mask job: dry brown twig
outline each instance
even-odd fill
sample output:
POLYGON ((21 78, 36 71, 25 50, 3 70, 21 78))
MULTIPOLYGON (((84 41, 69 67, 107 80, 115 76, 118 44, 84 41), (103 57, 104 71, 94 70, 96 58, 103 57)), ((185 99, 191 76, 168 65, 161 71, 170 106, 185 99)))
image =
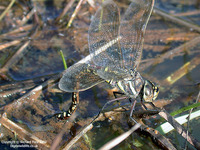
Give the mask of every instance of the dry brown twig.
MULTIPOLYGON (((188 132, 190 124, 190 120, 191 114, 193 110, 193 109, 194 108, 190 109, 189 114, 187 118, 188 122, 187 120, 187 131, 185 141, 185 146, 184 146, 186 150, 187 148, 187 142, 189 131, 188 132)), ((199 103, 198 102, 200 99, 200 90, 196 99, 195 103, 199 103)))
POLYGON ((131 129, 117 137, 113 139, 101 147, 99 150, 108 150, 114 147, 123 141, 135 131, 142 126, 141 125, 141 124, 138 123, 134 125, 131 129))
POLYGON ((166 59, 175 57, 177 53, 179 53, 185 50, 189 50, 196 46, 198 43, 199 45, 200 40, 200 36, 197 37, 186 43, 182 44, 182 45, 171 50, 157 57, 152 61, 148 62, 148 64, 145 64, 145 68, 143 66, 143 70, 147 68, 152 65, 154 65, 158 64, 162 62, 166 59))
POLYGON ((192 11, 186 12, 181 13, 171 14, 176 17, 185 16, 183 17, 187 16, 198 15, 200 14, 200 10, 196 10, 192 11))
POLYGON ((46 141, 40 139, 34 135, 24 129, 13 122, 7 118, 5 112, 0 118, 0 123, 12 132, 13 132, 18 135, 21 139, 25 140, 30 144, 36 145, 40 144, 48 148, 50 147, 50 144, 46 141))
POLYGON ((68 143, 66 147, 63 148, 63 150, 69 150, 73 145, 75 143, 86 133, 93 128, 93 124, 91 122, 90 124, 86 126, 83 130, 80 130, 82 131, 78 133, 80 134, 78 134, 68 143))
POLYGON ((24 25, 33 15, 35 13, 35 9, 34 8, 25 16, 24 16, 22 20, 18 23, 20 27, 21 26, 24 25))
POLYGON ((24 43, 20 48, 7 62, 0 70, 1 74, 3 72, 5 72, 12 66, 22 58, 27 51, 26 50, 27 47, 30 43, 30 41, 28 41, 24 43))
MULTIPOLYGON (((93 125, 94 122, 98 121, 105 120, 105 118, 109 118, 111 116, 115 115, 120 114, 126 110, 123 108, 118 108, 112 111, 101 113, 101 112, 94 118, 88 120, 92 120, 90 124, 89 124, 83 129, 67 144, 64 149, 70 149, 78 140, 79 139, 87 132, 92 129, 93 125)), ((106 146, 106 149, 112 145, 113 146, 115 146, 124 140, 132 133, 135 131, 134 127, 132 127, 129 132, 128 130, 127 133, 123 133, 126 135, 122 135, 115 140, 119 142, 112 142, 106 146)), ((146 114, 144 115, 151 115, 156 113, 157 115, 158 111, 148 111, 144 113, 146 114)), ((59 138, 57 139, 55 139, 57 143, 56 145, 58 145, 61 140, 61 135, 64 133, 60 134, 59 132, 59 138)), ((162 141, 167 140, 163 138, 157 139, 158 135, 157 134, 157 138, 155 135, 154 139, 155 138, 161 143, 164 143, 164 142, 162 141)), ((117 100, 115 99, 114 99, 105 104, 102 110, 109 104, 117 100)), ((140 112, 136 111, 135 113, 134 111, 134 115, 139 116, 140 116, 142 115, 140 114, 145 112, 140 112)), ((128 98, 126 97, 121 97, 116 99, 121 100, 128 98)), ((165 143, 168 146, 172 144, 168 143, 165 143)), ((148 109, 150 105, 147 105, 148 109)), ((52 149, 57 147, 54 146, 52 149)), ((161 145, 164 147, 166 146, 161 145)), ((126 109, 128 109, 127 107, 126 109)), ((61 132, 63 132, 62 130, 61 132)), ((65 127, 64 128, 65 130, 65 127)))
POLYGON ((10 9, 15 2, 15 0, 12 0, 8 6, 0 16, 0 22, 5 15, 10 9))
POLYGON ((33 29, 33 25, 32 24, 30 25, 25 25, 16 29, 11 31, 7 33, 2 34, 1 33, 0 38, 6 38, 7 36, 11 36, 18 33, 30 30, 32 27, 33 29))
POLYGON ((173 118, 168 112, 163 109, 161 109, 161 112, 160 110, 159 115, 171 124, 183 138, 184 138, 192 145, 197 149, 200 149, 200 143, 188 133, 187 135, 187 131, 173 118))
POLYGON ((70 27, 77 14, 80 9, 81 3, 82 5, 83 0, 79 0, 79 2, 76 7, 67 25, 67 29, 70 27))
POLYGON ((93 0, 87 0, 87 1, 90 5, 91 7, 95 8, 95 1, 93 0))
POLYGON ((75 1, 76 0, 70 0, 70 1, 65 7, 60 15, 56 18, 56 22, 60 22, 59 21, 68 11, 72 6, 75 1))
POLYGON ((195 68, 200 64, 200 55, 195 56, 191 61, 190 61, 185 64, 180 68, 173 73, 164 80, 165 83, 168 84, 172 84, 179 80, 181 78, 189 72, 195 68))
POLYGON ((35 87, 35 86, 44 82, 44 77, 40 78, 42 77, 38 78, 37 78, 33 80, 31 79, 26 80, 18 82, 10 82, 6 84, 2 85, 0 85, 0 90, 1 88, 0 94, 0 98, 3 97, 9 97, 9 96, 20 92, 20 94, 25 94, 26 92, 26 90, 28 90, 35 87))
POLYGON ((177 17, 175 17, 167 13, 162 11, 158 8, 154 7, 154 11, 153 12, 169 20, 170 21, 171 21, 184 26, 189 28, 198 32, 200 32, 200 27, 196 25, 190 23, 184 20, 177 17))
POLYGON ((144 134, 146 134, 146 133, 151 137, 154 142, 162 148, 168 150, 176 150, 176 149, 172 144, 169 139, 168 139, 157 131, 157 130, 154 129, 145 125, 144 123, 140 121, 140 122, 142 125, 140 128, 140 129, 142 133, 145 132, 144 134))
POLYGON ((0 46, 0 51, 9 47, 12 46, 18 45, 21 41, 19 40, 15 40, 1 45, 0 46))
POLYGON ((4 111, 8 111, 13 108, 14 108, 16 104, 15 103, 23 104, 23 100, 24 101, 28 102, 27 101, 26 97, 27 98, 32 95, 33 95, 38 92, 42 90, 42 89, 46 87, 51 83, 55 82, 56 81, 60 78, 60 74, 56 75, 55 75, 50 79, 37 86, 27 93, 25 94, 21 97, 13 102, 9 104, 4 107, 4 111))

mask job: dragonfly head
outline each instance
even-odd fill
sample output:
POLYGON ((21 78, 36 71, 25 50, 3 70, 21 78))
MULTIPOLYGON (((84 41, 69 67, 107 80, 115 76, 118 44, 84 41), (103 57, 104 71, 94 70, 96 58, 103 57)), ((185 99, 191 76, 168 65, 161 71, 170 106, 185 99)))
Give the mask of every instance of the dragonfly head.
POLYGON ((152 83, 151 81, 147 80, 145 80, 145 83, 141 92, 141 96, 144 101, 146 102, 150 102, 154 101, 157 97, 159 92, 159 88, 152 83))

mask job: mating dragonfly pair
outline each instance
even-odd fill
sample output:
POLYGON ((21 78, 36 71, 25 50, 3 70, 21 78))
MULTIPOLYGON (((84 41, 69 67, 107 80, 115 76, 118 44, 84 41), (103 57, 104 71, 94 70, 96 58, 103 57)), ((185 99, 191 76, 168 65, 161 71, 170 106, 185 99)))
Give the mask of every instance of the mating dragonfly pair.
MULTIPOLYGON (((123 17, 121 18, 119 9, 117 5, 114 1, 110 0, 106 0, 98 10, 93 18, 89 28, 88 35, 88 40, 90 55, 86 57, 77 63, 67 69, 64 74, 59 83, 59 88, 67 92, 77 92, 86 90, 104 81, 106 81, 112 85, 113 87, 117 87, 122 92, 129 97, 133 99, 140 97, 142 101, 147 102, 151 102, 156 99, 159 92, 158 88, 153 83, 149 81, 144 79, 137 70, 141 57, 142 53, 144 37, 145 30, 151 14, 154 4, 154 0, 133 0, 127 9, 123 17)), ((69 111, 58 115, 58 119, 63 119, 69 117, 76 107, 76 93, 73 98, 73 102, 71 106, 69 111)))

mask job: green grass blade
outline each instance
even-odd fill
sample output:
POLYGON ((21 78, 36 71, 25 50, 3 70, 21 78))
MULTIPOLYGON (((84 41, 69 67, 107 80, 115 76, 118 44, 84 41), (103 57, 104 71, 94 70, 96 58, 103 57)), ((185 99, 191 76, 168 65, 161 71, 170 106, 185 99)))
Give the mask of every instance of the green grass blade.
POLYGON ((184 107, 178 110, 171 113, 169 114, 172 116, 174 116, 181 113, 196 107, 200 106, 200 102, 198 103, 197 103, 190 105, 186 107, 184 107))
POLYGON ((60 54, 62 58, 63 63, 65 70, 67 69, 67 65, 63 54, 62 50, 60 50, 60 54))

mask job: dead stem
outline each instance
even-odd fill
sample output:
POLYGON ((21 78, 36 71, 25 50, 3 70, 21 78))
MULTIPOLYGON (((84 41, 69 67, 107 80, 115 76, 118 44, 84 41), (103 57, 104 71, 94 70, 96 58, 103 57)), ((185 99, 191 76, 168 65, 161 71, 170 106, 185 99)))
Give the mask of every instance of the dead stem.
POLYGON ((198 32, 200 32, 200 27, 196 25, 192 24, 181 19, 173 16, 167 13, 162 11, 158 8, 154 7, 154 12, 159 15, 162 16, 162 17, 167 19, 175 23, 183 25, 189 28, 198 32))
POLYGON ((186 16, 199 15, 200 14, 200 10, 196 10, 194 11, 186 12, 173 14, 172 15, 176 17, 182 16, 186 16))
POLYGON ((5 106, 4 105, 4 110, 8 112, 10 109, 14 108, 16 104, 14 103, 18 103, 23 104, 23 101, 26 101, 27 103, 27 99, 25 99, 32 95, 34 95, 38 92, 42 90, 42 89, 46 87, 51 83, 55 82, 56 81, 60 78, 60 74, 57 75, 53 76, 52 78, 48 80, 37 86, 33 89, 27 93, 23 95, 23 96, 9 104, 5 106))
POLYGON ((186 63, 180 68, 165 79, 164 82, 171 85, 172 84, 173 84, 181 78, 186 74, 192 70, 200 64, 200 55, 198 55, 190 61, 186 63))
MULTIPOLYGON (((92 122, 90 123, 69 142, 64 149, 66 150, 71 148, 78 140, 79 139, 87 132, 92 129, 94 121, 95 122, 105 120, 105 118, 109 118, 114 115, 114 116, 118 116, 119 115, 126 110, 123 108, 119 107, 121 108, 118 108, 112 111, 101 113, 100 113, 94 118, 88 118, 87 122, 92 122)), ((56 137, 53 143, 51 148, 52 150, 56 148, 57 148, 58 145, 62 139, 63 133, 64 135, 64 129, 67 127, 65 127, 67 123, 63 126, 63 130, 58 134, 57 139, 56 137)), ((145 114, 145 116, 158 114, 158 111, 146 111, 145 114)), ((132 113, 136 116, 141 115, 141 113, 145 113, 143 112, 145 111, 139 112, 136 111, 132 113)), ((125 138, 121 138, 121 137, 118 139, 123 140, 128 137, 127 135, 125 138)), ((126 131, 129 132, 133 132, 133 128, 131 128, 130 131, 126 131)), ((116 99, 112 100, 110 102, 116 101, 116 99)), ((128 97, 122 97, 124 99, 128 97)), ((126 109, 129 109, 128 106, 126 109)), ((105 103, 104 108, 106 105, 105 103)), ((148 106, 147 106, 148 108, 150 107, 148 106)), ((170 145, 169 143, 168 145, 170 145)), ((161 144, 161 141, 160 142, 161 144)))
POLYGON ((84 0, 79 0, 79 2, 76 7, 75 10, 72 15, 67 25, 67 29, 70 27, 77 14, 81 7, 80 7, 83 1, 84 0))
POLYGON ((147 134, 151 137, 154 142, 155 142, 161 147, 166 150, 176 150, 176 149, 172 144, 166 137, 159 133, 160 132, 152 128, 147 126, 141 121, 138 122, 141 123, 142 126, 140 128, 141 132, 145 134, 147 134))
MULTIPOLYGON (((187 118, 188 122, 187 120, 187 131, 185 141, 185 146, 184 146, 186 150, 187 148, 187 141, 189 132, 188 132, 190 125, 190 120, 191 114, 193 110, 193 109, 194 108, 190 109, 189 114, 187 118)), ((195 103, 199 103, 198 102, 200 99, 200 90, 196 99, 195 103)))
POLYGON ((87 0, 87 1, 90 5, 91 7, 95 8, 95 4, 94 0, 87 0))
POLYGON ((1 74, 3 72, 5 72, 12 66, 22 58, 27 51, 26 52, 26 48, 30 43, 30 41, 28 41, 24 43, 20 48, 7 62, 0 70, 1 74))
POLYGON ((19 22, 19 26, 21 26, 25 24, 33 15, 35 13, 35 9, 33 8, 27 15, 23 17, 23 19, 19 22))
POLYGON ((22 41, 18 40, 15 40, 1 45, 0 46, 0 51, 11 46, 13 46, 18 44, 22 41))
POLYGON ((60 143, 62 140, 62 138, 66 131, 69 121, 72 122, 73 122, 76 117, 76 113, 74 113, 73 115, 72 113, 72 117, 71 115, 69 119, 68 117, 68 119, 63 126, 61 132, 60 130, 59 135, 58 133, 52 142, 50 150, 58 149, 58 147, 60 143))
POLYGON ((123 141, 129 136, 136 130, 139 128, 140 128, 141 124, 138 123, 134 125, 131 129, 117 137, 113 139, 101 147, 99 150, 108 150, 114 147, 123 141))
POLYGON ((33 143, 32 141, 35 141, 35 143, 36 144, 40 144, 48 148, 50 147, 50 144, 46 141, 40 139, 34 135, 24 129, 13 122, 7 118, 5 116, 7 115, 3 114, 0 119, 0 123, 12 132, 13 132, 19 136, 20 138, 27 141, 30 141, 32 145, 34 142, 33 143))
POLYGON ((187 141, 197 149, 200 149, 200 143, 188 133, 188 137, 187 134, 187 132, 174 118, 163 109, 162 109, 159 114, 159 115, 171 124, 183 138, 187 139, 187 141))
POLYGON ((63 148, 63 150, 69 150, 82 136, 86 133, 93 128, 93 124, 91 123, 85 127, 81 132, 78 133, 80 134, 78 134, 68 143, 66 147, 63 148))
POLYGON ((5 15, 10 9, 11 8, 15 1, 16 0, 12 0, 8 6, 0 16, 0 22, 5 15))
POLYGON ((198 43, 199 45, 200 40, 200 36, 199 36, 195 38, 190 41, 185 43, 180 46, 173 49, 155 58, 153 61, 149 62, 147 63, 149 64, 145 64, 145 68, 149 67, 149 66, 158 64, 162 62, 166 59, 172 58, 174 57, 181 52, 185 50, 189 50, 196 46, 198 43))
POLYGON ((0 38, 3 38, 7 36, 11 36, 13 34, 20 33, 18 32, 26 31, 30 30, 33 26, 32 24, 30 25, 26 25, 22 27, 20 27, 7 33, 5 33, 1 35, 0 34, 0 38))
MULTIPOLYGON (((105 118, 105 116, 111 116, 112 114, 116 114, 115 115, 119 113, 121 113, 121 111, 119 112, 111 111, 109 112, 104 113, 106 114, 101 113, 96 116, 98 117, 88 119, 88 123, 89 122, 91 123, 87 124, 87 126, 78 133, 65 147, 64 150, 67 150, 71 148, 80 138, 90 130, 93 128, 93 123, 97 121, 104 120, 105 118)), ((64 134, 63 131, 65 128, 58 134, 60 135, 56 138, 54 139, 56 140, 60 139, 58 142, 62 141, 61 140, 62 135, 64 134)), ((122 108, 118 108, 120 109, 116 109, 118 110, 122 110, 122 108)), ((55 145, 53 148, 52 146, 52 150, 53 150, 54 147, 55 150, 55 145)), ((57 145, 60 143, 56 143, 57 145)), ((124 109, 123 110, 124 112, 124 109)))
POLYGON ((43 78, 34 79, 34 82, 32 79, 18 82, 10 82, 6 84, 2 85, 0 85, 0 89, 1 89, 0 93, 0 97, 7 97, 9 96, 20 92, 22 94, 26 93, 26 90, 30 89, 37 85, 42 83, 43 82, 45 81, 41 80, 45 77, 41 77, 43 78))
POLYGON ((65 7, 60 15, 56 18, 56 22, 60 22, 59 21, 68 11, 72 6, 75 1, 76 0, 70 0, 70 1, 65 7))

